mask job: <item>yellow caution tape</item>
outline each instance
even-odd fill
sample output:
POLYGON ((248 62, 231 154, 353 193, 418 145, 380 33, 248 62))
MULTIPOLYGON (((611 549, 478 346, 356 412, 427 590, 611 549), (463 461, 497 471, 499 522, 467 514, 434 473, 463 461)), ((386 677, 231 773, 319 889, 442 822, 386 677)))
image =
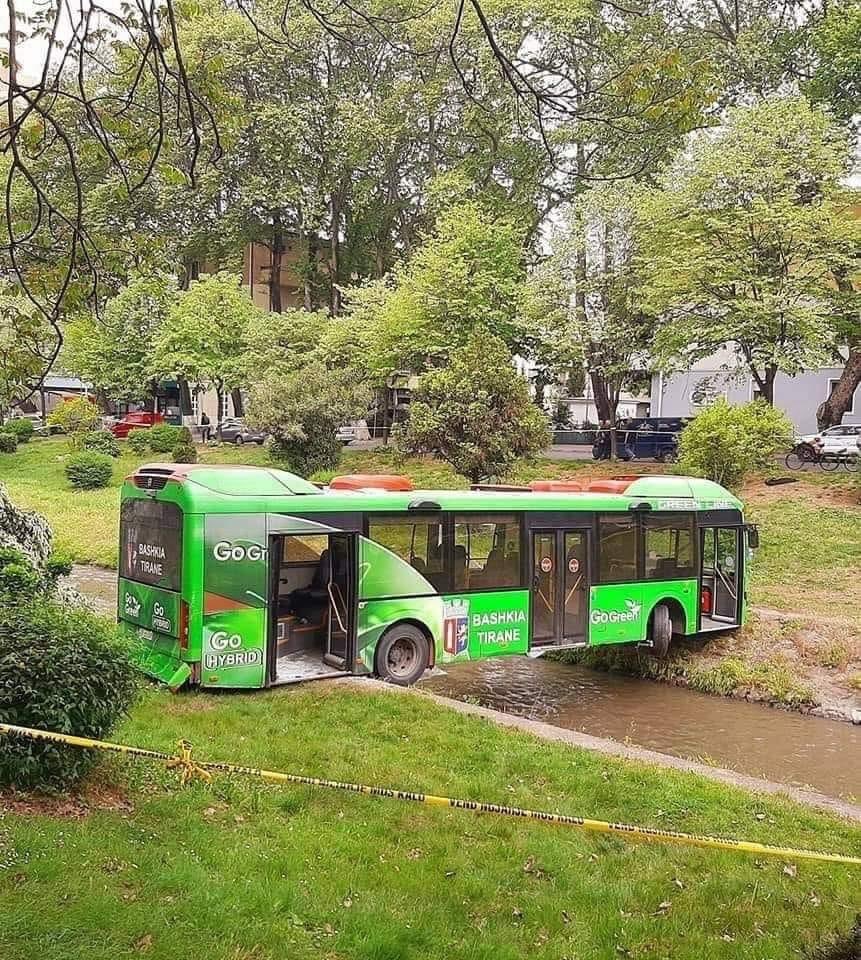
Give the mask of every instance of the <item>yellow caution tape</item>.
POLYGON ((212 780, 210 771, 256 777, 273 783, 287 783, 327 788, 372 796, 411 801, 424 804, 527 819, 642 840, 742 852, 790 860, 797 859, 838 863, 861 866, 861 857, 777 846, 755 842, 692 834, 539 811, 504 805, 439 796, 417 792, 331 780, 214 761, 194 761, 191 756, 192 745, 184 739, 178 742, 179 753, 174 755, 122 744, 8 724, 0 723, 0 734, 16 734, 34 739, 52 741, 82 748, 114 752, 164 762, 168 768, 180 770, 182 784, 196 778, 212 780))

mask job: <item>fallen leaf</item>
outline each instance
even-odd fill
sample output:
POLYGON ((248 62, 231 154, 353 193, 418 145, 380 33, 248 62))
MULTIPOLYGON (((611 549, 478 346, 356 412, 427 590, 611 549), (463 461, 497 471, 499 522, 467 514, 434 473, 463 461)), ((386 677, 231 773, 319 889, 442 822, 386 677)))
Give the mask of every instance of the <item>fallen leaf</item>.
POLYGON ((137 939, 134 944, 134 948, 139 952, 146 952, 153 946, 153 936, 150 934, 146 934, 137 939))
POLYGON ((785 864, 783 868, 783 874, 794 878, 797 874, 797 867, 793 864, 785 864))

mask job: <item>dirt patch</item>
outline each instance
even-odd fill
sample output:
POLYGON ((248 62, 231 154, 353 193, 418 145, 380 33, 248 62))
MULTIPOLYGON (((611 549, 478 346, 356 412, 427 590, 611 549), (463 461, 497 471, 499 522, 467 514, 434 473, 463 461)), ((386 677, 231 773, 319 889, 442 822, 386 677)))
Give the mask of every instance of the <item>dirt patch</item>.
POLYGON ((123 789, 115 785, 97 784, 87 784, 81 791, 70 794, 51 794, 35 792, 30 793, 13 790, 0 790, 0 811, 23 816, 43 816, 60 819, 82 819, 97 811, 106 811, 123 814, 131 814, 134 808, 123 789))
POLYGON ((845 507, 850 507, 861 510, 861 496, 857 485, 846 485, 835 483, 827 484, 806 479, 799 475, 796 482, 786 484, 766 485, 764 478, 755 478, 746 482, 740 494, 740 498, 746 506, 760 504, 770 504, 792 500, 801 500, 811 505, 845 507))

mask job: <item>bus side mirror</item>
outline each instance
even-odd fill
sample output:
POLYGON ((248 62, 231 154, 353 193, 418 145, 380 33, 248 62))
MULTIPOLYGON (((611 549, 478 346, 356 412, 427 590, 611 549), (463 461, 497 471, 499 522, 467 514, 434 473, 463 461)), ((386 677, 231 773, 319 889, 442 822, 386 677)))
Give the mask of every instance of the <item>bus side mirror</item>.
POLYGON ((748 538, 748 544, 750 548, 757 549, 760 545, 758 527, 752 524, 747 526, 748 538))

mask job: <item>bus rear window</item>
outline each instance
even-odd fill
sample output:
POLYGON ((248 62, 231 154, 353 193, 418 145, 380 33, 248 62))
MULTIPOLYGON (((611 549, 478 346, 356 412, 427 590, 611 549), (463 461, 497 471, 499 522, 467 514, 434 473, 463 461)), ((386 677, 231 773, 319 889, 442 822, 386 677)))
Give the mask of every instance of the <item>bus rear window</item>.
POLYGON ((173 591, 179 591, 181 584, 182 536, 182 513, 175 504, 158 502, 150 499, 129 499, 122 502, 120 516, 120 574, 123 578, 173 591))

